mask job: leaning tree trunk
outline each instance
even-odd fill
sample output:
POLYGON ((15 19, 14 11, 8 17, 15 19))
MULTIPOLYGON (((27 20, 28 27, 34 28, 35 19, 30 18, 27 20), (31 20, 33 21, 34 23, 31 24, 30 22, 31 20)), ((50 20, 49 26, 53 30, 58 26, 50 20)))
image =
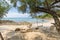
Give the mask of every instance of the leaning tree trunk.
POLYGON ((58 18, 58 16, 56 12, 47 8, 41 7, 36 7, 36 10, 38 10, 38 12, 44 12, 50 14, 53 18, 55 22, 55 26, 59 34, 60 32, 60 22, 58 18))
POLYGON ((58 32, 60 33, 60 22, 57 16, 55 14, 53 17, 55 22, 55 26, 58 32))
POLYGON ((58 31, 59 34, 60 32, 60 22, 57 14, 55 14, 57 13, 53 11, 48 14, 52 15, 55 22, 55 26, 57 31, 58 31))

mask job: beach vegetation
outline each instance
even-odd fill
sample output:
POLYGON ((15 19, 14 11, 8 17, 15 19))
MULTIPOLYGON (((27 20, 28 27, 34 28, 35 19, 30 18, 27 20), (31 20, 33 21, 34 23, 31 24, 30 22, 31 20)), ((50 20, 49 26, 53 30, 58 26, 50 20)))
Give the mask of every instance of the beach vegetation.
POLYGON ((34 18, 41 19, 39 18, 44 19, 48 19, 53 17, 49 14, 43 14, 45 15, 34 16, 34 18))
POLYGON ((9 9, 9 5, 6 1, 2 0, 0 0, 0 19, 4 17, 5 15, 6 17, 6 13, 7 14, 9 9))

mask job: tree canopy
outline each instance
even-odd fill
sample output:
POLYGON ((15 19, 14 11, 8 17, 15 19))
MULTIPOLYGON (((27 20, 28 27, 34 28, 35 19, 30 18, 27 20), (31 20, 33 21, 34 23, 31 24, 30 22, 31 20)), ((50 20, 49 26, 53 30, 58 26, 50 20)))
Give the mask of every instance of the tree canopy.
POLYGON ((34 14, 38 12, 40 12, 41 8, 42 9, 44 10, 45 8, 45 10, 48 9, 55 11, 57 10, 54 8, 59 7, 60 7, 59 5, 54 5, 60 1, 60 0, 11 0, 11 3, 13 3, 13 6, 19 8, 17 9, 23 12, 26 12, 27 10, 28 8, 29 10, 27 11, 31 12, 29 13, 34 13, 34 14), (21 6, 17 6, 17 2, 19 1, 21 6), (39 8, 38 9, 38 7, 39 7, 39 8), (39 9, 40 9, 40 10, 39 11, 39 9))
POLYGON ((6 16, 7 11, 8 13, 9 8, 9 4, 4 0, 0 0, 0 18, 2 18, 5 14, 6 16))

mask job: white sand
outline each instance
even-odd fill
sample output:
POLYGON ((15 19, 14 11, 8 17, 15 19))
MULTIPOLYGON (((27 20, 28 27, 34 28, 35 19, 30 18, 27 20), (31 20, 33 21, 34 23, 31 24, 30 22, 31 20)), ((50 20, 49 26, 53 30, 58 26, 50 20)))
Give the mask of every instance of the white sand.
POLYGON ((24 34, 26 35, 25 38, 27 40, 31 40, 35 38, 35 37, 39 37, 39 36, 44 40, 45 40, 47 36, 43 33, 37 32, 28 32, 24 34))
MULTIPOLYGON (((29 29, 28 26, 29 25, 1 25, 0 28, 0 32, 2 32, 2 36, 3 34, 5 38, 6 34, 7 33, 10 31, 12 31, 16 29, 16 28, 27 29, 25 30, 29 29)), ((49 20, 49 22, 45 22, 42 24, 42 23, 38 23, 37 25, 37 23, 33 23, 32 26, 33 27, 41 26, 41 28, 43 24, 44 28, 45 27, 49 27, 53 24, 50 23, 54 23, 54 20, 49 20)))
POLYGON ((49 20, 47 21, 49 22, 37 23, 33 23, 32 27, 38 27, 36 26, 45 27, 50 27, 54 24, 51 24, 55 22, 54 21, 53 19, 49 20))
POLYGON ((2 34, 4 38, 8 32, 13 31, 17 28, 26 29, 27 30, 28 29, 27 25, 1 25, 0 27, 0 31, 2 34))

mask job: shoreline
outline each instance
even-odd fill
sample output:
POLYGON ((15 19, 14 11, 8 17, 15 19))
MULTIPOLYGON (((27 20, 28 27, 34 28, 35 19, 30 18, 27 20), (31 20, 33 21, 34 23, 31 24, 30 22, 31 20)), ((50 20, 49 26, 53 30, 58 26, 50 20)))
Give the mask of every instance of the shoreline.
MULTIPOLYGON (((0 24, 0 27, 5 26, 3 27, 8 27, 6 26, 10 27, 8 26, 13 27, 15 26, 15 28, 19 26, 19 28, 22 24, 23 27, 26 26, 32 25, 33 28, 40 26, 46 27, 50 27, 54 24, 50 24, 55 22, 54 21, 52 18, 51 20, 47 19, 45 19, 49 21, 47 22, 42 22, 44 23, 37 22, 39 23, 35 22, 36 23, 28 22, 24 21, 26 22, 18 22, 10 21, 6 23, 7 19, 5 22, 5 24, 0 24)), ((4 23, 4 22, 3 21, 3 23, 4 23)))
POLYGON ((47 26, 45 25, 50 26, 52 22, 53 24, 54 22, 55 21, 51 18, 49 19, 44 19, 48 21, 46 22, 29 22, 25 21, 21 22, 17 22, 9 20, 0 20, 1 22, 0 21, 1 24, 0 25, 25 25, 34 24, 40 26, 40 25, 47 26))

